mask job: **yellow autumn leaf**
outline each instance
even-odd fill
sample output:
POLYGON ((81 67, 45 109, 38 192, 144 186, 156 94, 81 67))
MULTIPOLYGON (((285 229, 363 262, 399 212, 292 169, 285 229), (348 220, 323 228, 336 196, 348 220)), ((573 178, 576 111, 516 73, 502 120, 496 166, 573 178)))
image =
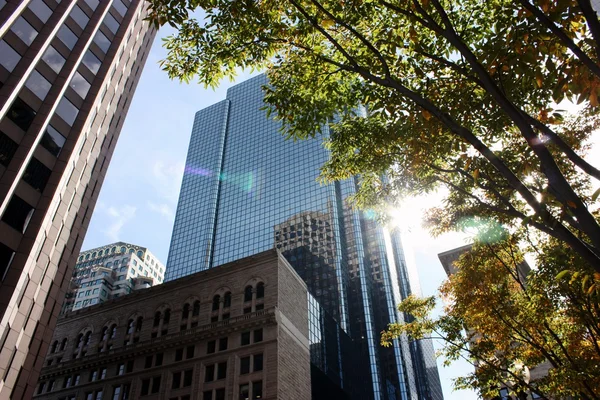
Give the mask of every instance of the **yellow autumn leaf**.
POLYGON ((334 25, 334 21, 331 19, 324 19, 321 24, 324 28, 329 28, 333 26, 334 25))
POLYGON ((431 116, 431 115, 427 110, 423 110, 422 113, 423 116, 426 120, 430 120, 431 116))

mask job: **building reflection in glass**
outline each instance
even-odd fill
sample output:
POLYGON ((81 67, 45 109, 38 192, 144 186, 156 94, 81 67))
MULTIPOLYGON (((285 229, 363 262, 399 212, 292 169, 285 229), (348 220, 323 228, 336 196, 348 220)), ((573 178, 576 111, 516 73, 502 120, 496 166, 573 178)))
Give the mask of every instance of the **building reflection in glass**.
POLYGON ((280 134, 280 124, 266 117, 261 87, 267 83, 265 76, 259 76, 229 88, 226 100, 198 112, 194 122, 167 264, 166 280, 171 280, 263 251, 274 247, 278 248, 303 279, 323 315, 312 327, 313 376, 321 376, 344 390, 354 379, 347 377, 352 371, 343 368, 346 359, 365 366, 368 392, 360 399, 442 399, 437 372, 428 374, 424 365, 436 365, 432 354, 423 352, 422 348, 403 339, 386 349, 379 345, 379 334, 388 324, 404 318, 396 311, 396 304, 418 284, 406 273, 399 236, 387 234, 382 227, 359 211, 352 209, 345 200, 356 191, 357 179, 321 185, 316 181, 321 166, 329 155, 318 140, 288 141, 280 134))

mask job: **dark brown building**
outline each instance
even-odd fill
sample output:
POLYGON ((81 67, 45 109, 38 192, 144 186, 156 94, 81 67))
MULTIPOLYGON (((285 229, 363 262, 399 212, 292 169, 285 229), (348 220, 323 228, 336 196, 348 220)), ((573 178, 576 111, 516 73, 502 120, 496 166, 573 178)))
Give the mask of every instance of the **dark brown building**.
POLYGON ((0 399, 31 398, 70 277, 118 136, 156 30, 143 21, 146 14, 145 4, 139 0, 0 0, 0 399))
POLYGON ((311 398, 308 328, 308 303, 306 286, 287 261, 274 250, 265 252, 84 309, 69 313, 59 319, 36 393, 35 399, 80 399, 91 400, 160 399, 195 400, 266 399, 307 400, 311 398))

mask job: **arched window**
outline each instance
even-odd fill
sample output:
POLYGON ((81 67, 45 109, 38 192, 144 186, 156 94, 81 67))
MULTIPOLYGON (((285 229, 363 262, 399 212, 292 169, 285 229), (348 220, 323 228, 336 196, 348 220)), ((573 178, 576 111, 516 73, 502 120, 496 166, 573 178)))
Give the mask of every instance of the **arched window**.
POLYGON ((90 258, 90 254, 88 253, 86 256, 86 260, 88 260, 90 258))
POLYGON ((130 248, 128 252, 130 254, 132 254, 136 251, 134 249, 130 248))
POLYGON ((220 296, 221 295, 215 295, 213 298, 212 307, 212 311, 217 311, 219 310, 220 296))
POLYGON ((159 326, 161 318, 161 314, 158 310, 155 314, 154 319, 153 326, 155 327, 159 326))
POLYGON ((142 318, 141 316, 137 318, 136 325, 136 332, 137 332, 141 331, 142 327, 143 320, 143 316, 142 318))
POLYGON ((252 286, 249 285, 245 287, 244 294, 244 302, 247 302, 252 301, 252 294, 253 290, 252 286))
POLYGON ((127 247, 123 246, 120 248, 120 252, 125 253, 126 252, 126 248, 127 247))
POLYGON ((226 307, 230 307, 231 305, 231 294, 232 293, 228 292, 224 294, 224 301, 223 299, 224 305, 222 306, 226 307))
POLYGON ((256 289, 256 297, 257 299, 264 298, 264 283, 261 282, 257 284, 256 289))
POLYGON ((60 349, 61 351, 65 350, 67 345, 68 339, 66 338, 64 338, 61 343, 60 349))
POLYGON ((133 319, 129 319, 128 323, 127 334, 130 334, 134 332, 135 328, 135 321, 133 319))
POLYGON ((137 250, 137 256, 141 259, 143 259, 143 253, 140 249, 138 252, 137 250))
POLYGON ((101 250, 98 252, 98 256, 102 256, 103 254, 103 250, 101 250))
POLYGON ((163 324, 168 324, 170 320, 170 309, 167 309, 164 311, 163 324))
POLYGON ((114 247, 111 249, 111 253, 115 253, 116 251, 116 247, 114 247))
POLYGON ((92 332, 90 331, 88 331, 85 336, 83 343, 83 345, 88 345, 90 343, 91 337, 92 332))
POLYGON ((117 326, 118 325, 114 324, 111 326, 110 333, 110 338, 112 339, 116 337, 117 330, 117 326))
POLYGON ((106 325, 102 330, 101 340, 104 341, 108 339, 109 329, 106 325))
POLYGON ((200 311, 200 301, 195 301, 193 305, 193 309, 192 316, 195 317, 199 315, 200 311))
POLYGON ((57 350, 58 345, 58 341, 57 340, 53 342, 51 349, 51 353, 55 353, 57 350))
POLYGON ((189 317, 190 305, 187 303, 186 303, 183 308, 182 315, 182 319, 187 319, 189 317))
POLYGON ((82 346, 84 342, 84 336, 82 332, 81 334, 79 334, 77 339, 75 348, 78 348, 82 346))
POLYGON ((97 253, 95 252, 93 252, 91 256, 93 258, 95 258, 97 253))

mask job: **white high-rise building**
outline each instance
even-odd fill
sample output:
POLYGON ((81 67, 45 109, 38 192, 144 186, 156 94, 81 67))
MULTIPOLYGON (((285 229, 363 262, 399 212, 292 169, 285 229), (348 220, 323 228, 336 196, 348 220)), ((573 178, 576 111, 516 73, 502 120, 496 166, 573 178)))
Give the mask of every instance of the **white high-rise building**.
POLYGON ((80 253, 71 280, 71 285, 62 308, 62 312, 75 311, 88 306, 104 302, 130 293, 131 291, 150 287, 162 283, 164 278, 165 267, 147 248, 123 242, 118 242, 91 249, 80 253))

